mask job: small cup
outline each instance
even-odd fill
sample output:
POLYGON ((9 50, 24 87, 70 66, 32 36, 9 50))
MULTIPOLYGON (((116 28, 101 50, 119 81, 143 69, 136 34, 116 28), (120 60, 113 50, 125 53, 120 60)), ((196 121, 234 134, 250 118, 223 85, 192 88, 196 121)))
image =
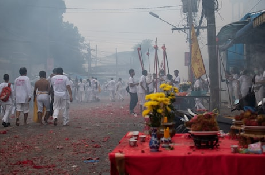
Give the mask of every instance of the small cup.
POLYGON ((146 138, 146 135, 140 135, 139 137, 141 142, 145 142, 146 138))
POLYGON ((129 145, 132 147, 135 147, 137 144, 137 140, 136 140, 133 138, 132 137, 129 141, 129 145))
POLYGON ((231 152, 233 153, 237 153, 238 151, 238 145, 231 145, 231 152))
POLYGON ((139 135, 139 131, 133 131, 133 137, 137 138, 135 139, 138 140, 139 135))

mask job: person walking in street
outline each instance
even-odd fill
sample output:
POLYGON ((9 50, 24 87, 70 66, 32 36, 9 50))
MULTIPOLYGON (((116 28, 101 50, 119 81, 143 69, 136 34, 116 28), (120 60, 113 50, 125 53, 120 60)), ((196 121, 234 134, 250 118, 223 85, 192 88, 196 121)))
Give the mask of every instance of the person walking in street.
POLYGON ((130 114, 137 115, 134 111, 135 106, 136 106, 138 101, 137 90, 137 85, 139 85, 139 83, 136 83, 134 79, 135 72, 134 69, 130 69, 129 72, 130 75, 128 83, 129 83, 129 87, 130 101, 130 107, 129 105, 130 110, 130 114))
POLYGON ((78 84, 78 90, 79 98, 78 96, 79 100, 80 103, 84 101, 85 89, 85 84, 84 80, 80 79, 80 82, 78 84))
POLYGON ((86 102, 91 102, 92 94, 92 90, 91 83, 90 79, 87 79, 87 81, 85 85, 85 98, 86 102))
POLYGON ((54 102, 53 106, 54 110, 53 116, 54 120, 54 125, 57 126, 58 118, 59 113, 60 109, 63 110, 63 124, 64 126, 68 125, 69 121, 69 104, 73 101, 71 88, 70 87, 70 83, 68 78, 64 75, 63 74, 63 69, 61 68, 57 68, 57 76, 56 74, 53 78, 52 76, 51 82, 53 87, 54 93, 54 102))
POLYGON ((142 75, 140 79, 139 86, 139 99, 140 109, 140 113, 141 115, 144 107, 145 100, 145 97, 147 93, 147 88, 148 84, 146 82, 147 71, 145 70, 143 70, 142 73, 142 75))
POLYGON ((117 83, 116 84, 116 92, 118 96, 118 99, 123 101, 124 99, 122 93, 123 87, 122 82, 122 78, 119 78, 117 83))
POLYGON ((115 81, 112 77, 111 80, 107 83, 106 88, 109 90, 110 94, 110 100, 113 102, 115 102, 115 81))
POLYGON ((38 123, 42 125, 43 107, 47 108, 46 109, 46 114, 44 118, 45 123, 47 124, 49 122, 47 121, 50 115, 50 83, 47 79, 46 81, 46 72, 44 71, 40 71, 39 74, 40 79, 35 83, 34 92, 34 101, 37 100, 38 114, 38 123))
POLYGON ((12 84, 10 83, 9 82, 9 76, 8 74, 4 74, 4 82, 0 84, 0 94, 1 92, 0 101, 0 106, 2 106, 3 114, 4 114, 2 120, 2 124, 5 128, 6 127, 10 126, 9 115, 11 110, 12 110, 14 94, 14 89, 12 84))
POLYGON ((29 111, 29 102, 30 102, 32 97, 32 93, 30 81, 28 77, 27 76, 27 70, 25 67, 21 67, 19 71, 20 75, 19 77, 15 79, 14 84, 14 92, 16 103, 16 125, 19 126, 19 117, 21 112, 25 113, 24 114, 24 125, 26 125, 29 111))
POLYGON ((262 83, 264 80, 263 73, 263 69, 261 68, 255 68, 254 71, 255 75, 253 79, 254 90, 255 94, 256 101, 257 105, 261 100, 262 102, 263 98, 264 88, 262 83))

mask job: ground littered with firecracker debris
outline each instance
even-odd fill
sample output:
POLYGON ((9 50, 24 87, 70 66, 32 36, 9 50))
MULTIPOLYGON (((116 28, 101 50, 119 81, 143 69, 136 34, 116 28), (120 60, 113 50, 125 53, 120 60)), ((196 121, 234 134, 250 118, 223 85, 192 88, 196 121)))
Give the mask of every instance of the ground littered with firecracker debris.
MULTIPOLYGON (((48 125, 40 126, 36 123, 32 123, 32 114, 29 114, 28 125, 23 125, 23 119, 21 114, 20 119, 21 126, 15 126, 15 119, 11 118, 11 127, 1 127, 0 132, 0 174, 88 174, 110 174, 110 163, 108 157, 108 153, 112 151, 118 144, 122 137, 129 131, 137 130, 142 131, 144 127, 144 119, 139 115, 135 117, 129 114, 129 100, 127 96, 127 100, 116 102, 111 102, 106 98, 97 103, 72 103, 70 107, 70 122, 69 126, 62 126, 62 116, 60 115, 58 121, 58 125, 54 126, 51 119, 48 125)), ((140 111, 136 108, 136 112, 140 111)))

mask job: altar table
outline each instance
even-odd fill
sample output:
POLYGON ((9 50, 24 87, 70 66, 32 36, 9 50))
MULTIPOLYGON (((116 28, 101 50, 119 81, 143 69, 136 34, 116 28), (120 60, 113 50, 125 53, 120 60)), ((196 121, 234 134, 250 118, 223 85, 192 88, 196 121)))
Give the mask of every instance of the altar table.
POLYGON ((174 150, 167 150, 163 148, 160 148, 160 152, 150 152, 149 145, 149 135, 145 143, 138 140, 138 147, 129 147, 129 140, 131 136, 131 132, 128 132, 121 140, 116 148, 108 155, 111 163, 111 175, 120 175, 124 174, 135 175, 265 175, 265 154, 247 154, 231 153, 230 145, 237 145, 238 141, 225 138, 219 138, 219 148, 209 149, 196 149, 192 139, 187 137, 187 134, 176 134, 172 139, 174 147, 174 150))

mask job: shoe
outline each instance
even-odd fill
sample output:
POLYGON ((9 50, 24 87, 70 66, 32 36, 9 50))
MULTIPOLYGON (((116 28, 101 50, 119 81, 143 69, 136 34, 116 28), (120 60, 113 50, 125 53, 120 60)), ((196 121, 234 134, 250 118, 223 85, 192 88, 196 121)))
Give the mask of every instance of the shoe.
POLYGON ((5 127, 8 127, 7 123, 3 122, 2 121, 2 125, 5 127))
POLYGON ((7 123, 6 123, 8 127, 11 126, 9 122, 7 123))
POLYGON ((54 126, 57 126, 57 118, 55 118, 54 121, 54 126))
POLYGON ((16 126, 19 126, 19 118, 16 118, 16 126))

